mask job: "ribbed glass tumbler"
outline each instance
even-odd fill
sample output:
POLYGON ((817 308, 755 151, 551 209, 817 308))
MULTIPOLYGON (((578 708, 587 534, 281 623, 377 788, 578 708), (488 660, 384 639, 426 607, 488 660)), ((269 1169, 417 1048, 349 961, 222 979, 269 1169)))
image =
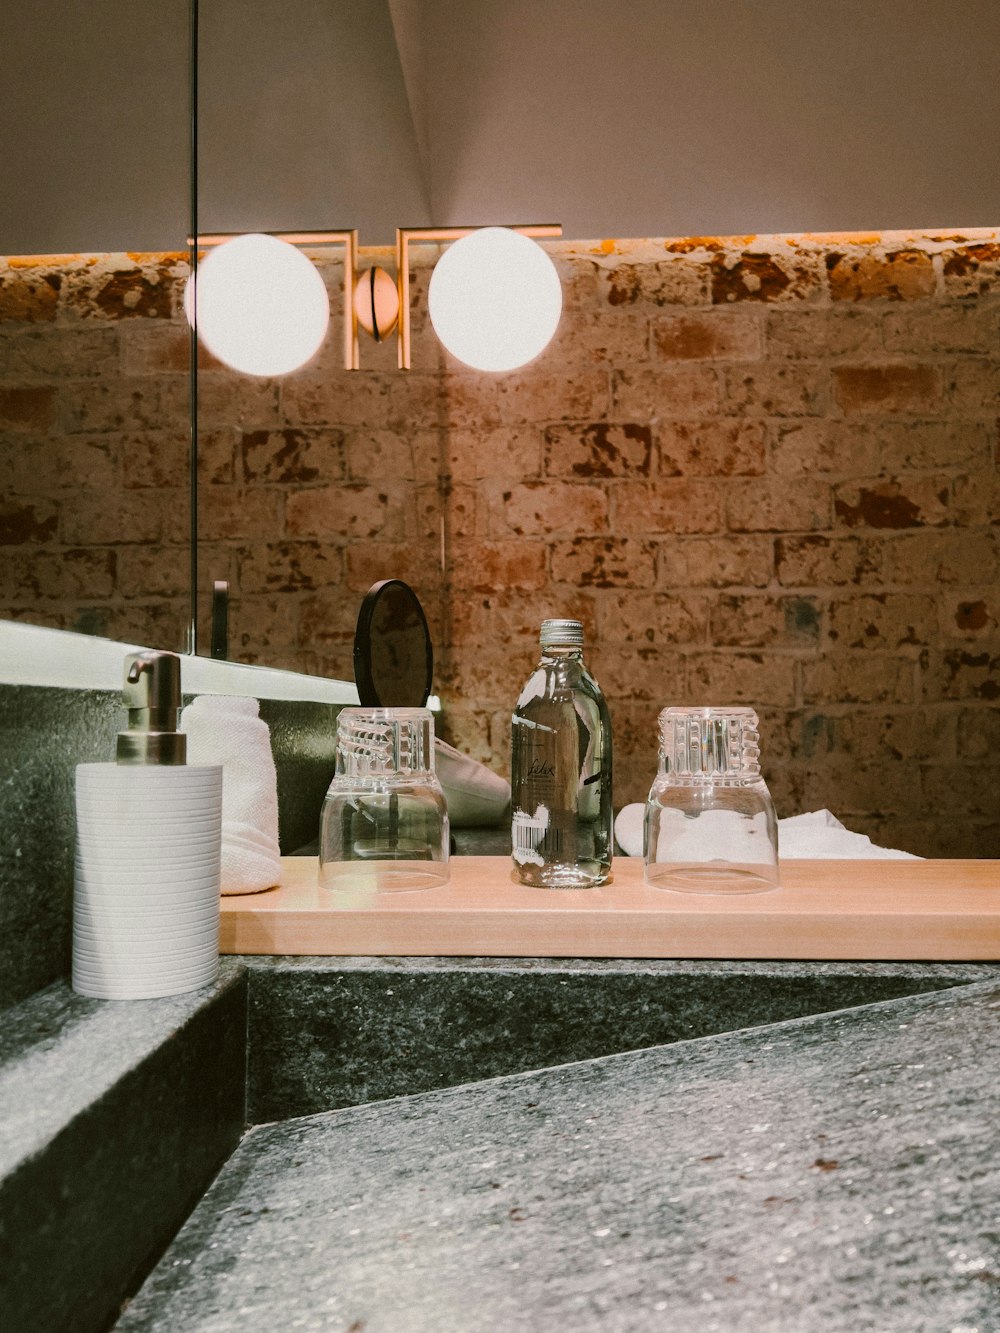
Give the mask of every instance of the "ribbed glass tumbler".
POLYGON ((319 856, 319 883, 328 889, 353 891, 405 891, 425 888, 448 881, 449 871, 449 823, 445 795, 434 770, 434 729, 432 713, 424 708, 343 708, 338 718, 335 776, 326 795, 321 817, 319 856))
POLYGON ((772 801, 760 771, 757 714, 747 707, 666 708, 659 714, 659 770, 646 803, 644 834, 645 879, 652 886, 685 892, 715 894, 753 893, 772 889, 778 885, 778 851, 777 822, 772 801))

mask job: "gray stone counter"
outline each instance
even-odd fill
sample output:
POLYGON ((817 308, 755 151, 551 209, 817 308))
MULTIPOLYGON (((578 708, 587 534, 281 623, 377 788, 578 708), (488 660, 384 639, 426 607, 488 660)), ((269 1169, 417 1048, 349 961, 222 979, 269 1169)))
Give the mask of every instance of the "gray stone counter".
POLYGON ((357 1333, 544 1328, 579 1330, 689 1329, 859 1333, 861 1329, 994 1331, 1000 1327, 1000 1256, 997 1251, 998 1139, 995 1083, 1000 1051, 1000 986, 995 979, 953 989, 262 1126, 250 1132, 119 1323, 122 1330, 351 1329, 357 1333))

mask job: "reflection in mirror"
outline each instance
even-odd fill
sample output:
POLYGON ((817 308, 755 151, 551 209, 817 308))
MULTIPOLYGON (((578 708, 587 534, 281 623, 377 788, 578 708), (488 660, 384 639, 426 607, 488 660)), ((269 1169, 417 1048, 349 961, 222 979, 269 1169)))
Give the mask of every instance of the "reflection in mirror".
POLYGON ((187 271, 189 93, 188 0, 167 0, 144 8, 141 25, 129 0, 95 0, 85 5, 36 0, 6 26, 4 38, 4 187, 0 194, 0 561, 0 618, 169 648, 182 648, 189 614, 188 347, 179 301, 187 271))
POLYGON ((355 676, 361 705, 369 707, 424 707, 430 694, 433 668, 432 646, 427 622, 419 600, 411 588, 401 580, 386 580, 374 584, 364 599, 359 615, 354 645, 355 676))

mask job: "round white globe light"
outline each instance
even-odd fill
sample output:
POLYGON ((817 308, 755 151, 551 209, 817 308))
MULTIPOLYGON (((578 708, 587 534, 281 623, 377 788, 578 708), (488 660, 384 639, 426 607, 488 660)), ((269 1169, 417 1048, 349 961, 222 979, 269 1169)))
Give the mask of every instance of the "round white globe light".
POLYGON ((513 370, 534 359, 548 344, 556 330, 562 309, 562 289, 556 269, 548 255, 532 239, 506 228, 490 227, 474 231, 451 245, 434 268, 429 287, 428 303, 431 322, 440 341, 458 360, 475 369, 497 372, 513 370))
MULTIPOLYGON (((283 375, 301 367, 313 357, 324 340, 329 321, 329 297, 321 276, 306 256, 293 245, 270 236, 255 233, 239 236, 212 249, 199 265, 194 285, 197 295, 197 333, 204 344, 216 358, 236 371, 257 376, 283 375)), ((192 300, 190 279, 184 301, 187 318, 192 322, 192 300)))

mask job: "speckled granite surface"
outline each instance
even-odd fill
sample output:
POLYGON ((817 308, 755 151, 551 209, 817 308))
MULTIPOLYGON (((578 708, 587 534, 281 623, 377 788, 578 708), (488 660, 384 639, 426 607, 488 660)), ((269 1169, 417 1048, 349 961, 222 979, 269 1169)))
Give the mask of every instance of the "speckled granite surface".
POLYGON ((63 981, 5 1012, 0 1029, 0 1322, 4 1333, 104 1329, 176 1231, 218 1169, 238 1143, 244 1126, 246 978, 239 963, 225 960, 217 984, 189 994, 140 1002, 104 1002, 75 995, 63 981))
POLYGON ((992 1333, 1000 1326, 1000 1260, 996 1227, 1000 1174, 995 1083, 1000 1051, 1000 984, 990 981, 933 994, 261 1127, 249 1134, 119 1323, 122 1330, 265 1330, 302 1328, 394 1333, 555 1328, 575 1331, 668 1329, 783 1333, 943 1330, 992 1333))
POLYGON ((833 1010, 1000 975, 997 965, 610 960, 250 958, 248 1122, 257 1123, 442 1087, 833 1010))

